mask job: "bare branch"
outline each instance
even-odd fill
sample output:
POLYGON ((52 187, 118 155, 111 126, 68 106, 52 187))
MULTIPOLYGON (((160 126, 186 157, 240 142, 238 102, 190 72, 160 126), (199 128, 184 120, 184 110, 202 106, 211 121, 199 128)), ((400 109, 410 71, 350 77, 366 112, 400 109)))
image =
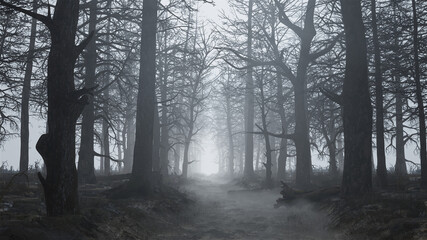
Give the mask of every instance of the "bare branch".
POLYGON ((118 160, 113 158, 109 155, 105 155, 97 153, 98 152, 93 151, 94 156, 100 157, 104 157, 110 159, 111 161, 118 162, 124 162, 124 160, 118 160))
POLYGON ((334 102, 340 105, 341 106, 343 105, 343 101, 342 96, 333 92, 322 87, 323 88, 319 88, 322 93, 329 99, 334 102))
POLYGON ((45 24, 48 28, 48 29, 52 31, 53 27, 53 23, 51 18, 47 16, 42 15, 22 8, 14 5, 10 3, 5 2, 4 0, 0 0, 0 5, 10 8, 14 10, 25 14, 36 19, 45 24))
POLYGON ((303 29, 296 25, 297 24, 292 23, 284 10, 284 6, 277 0, 275 0, 275 3, 279 11, 279 21, 288 27, 296 34, 301 38, 303 34, 303 29))
POLYGON ((295 138, 295 134, 291 134, 279 133, 281 134, 272 133, 268 131, 263 129, 257 124, 255 125, 262 131, 260 132, 248 132, 250 133, 260 135, 269 134, 267 135, 279 138, 289 139, 294 140, 295 138))
POLYGON ((318 58, 324 55, 332 50, 338 41, 343 35, 343 33, 341 33, 337 35, 329 45, 322 49, 310 54, 310 61, 314 61, 318 58))
POLYGON ((77 58, 82 52, 90 42, 92 39, 95 33, 95 31, 94 31, 90 32, 90 33, 87 38, 83 40, 80 44, 75 47, 74 57, 77 58))

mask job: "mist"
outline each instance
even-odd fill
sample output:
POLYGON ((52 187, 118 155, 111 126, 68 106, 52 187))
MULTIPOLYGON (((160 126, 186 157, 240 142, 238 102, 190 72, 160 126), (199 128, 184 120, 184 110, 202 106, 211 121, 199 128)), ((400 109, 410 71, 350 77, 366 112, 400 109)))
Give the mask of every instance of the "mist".
POLYGON ((352 1, 294 0, 88 0, 20 1, 0 0, 0 217, 0 239, 15 239, 421 239, 426 238, 427 142, 425 119, 427 3, 418 1, 356 0, 352 1))

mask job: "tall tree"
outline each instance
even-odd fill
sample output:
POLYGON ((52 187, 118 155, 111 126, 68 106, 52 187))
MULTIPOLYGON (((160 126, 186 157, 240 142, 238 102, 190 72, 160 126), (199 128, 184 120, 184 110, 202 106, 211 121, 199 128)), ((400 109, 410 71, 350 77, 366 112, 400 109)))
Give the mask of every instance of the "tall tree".
POLYGON ((307 86, 307 72, 310 62, 323 54, 319 52, 314 53, 310 53, 312 42, 316 33, 314 26, 314 13, 316 2, 316 0, 308 0, 305 11, 304 26, 300 27, 291 22, 284 9, 284 6, 276 0, 276 4, 279 9, 279 17, 280 21, 294 32, 300 39, 300 48, 297 68, 295 76, 290 68, 283 64, 281 67, 287 78, 289 78, 292 83, 294 90, 295 112, 295 130, 292 138, 295 143, 297 157, 296 170, 296 184, 302 187, 307 187, 310 183, 312 169, 310 144, 309 139, 309 127, 307 113, 307 94, 306 90, 307 86))
POLYGON ((344 138, 345 153, 343 179, 341 191, 344 197, 364 195, 372 190, 372 108, 370 101, 367 56, 367 51, 365 35, 365 31, 362 19, 361 0, 341 0, 341 9, 344 26, 345 35, 346 57, 346 65, 342 96, 343 110, 344 138))
POLYGON ((412 0, 413 28, 413 34, 414 68, 414 79, 416 86, 416 97, 419 123, 420 151, 421 173, 421 185, 423 188, 427 188, 427 157, 426 134, 425 113, 422 93, 423 91, 420 79, 420 69, 419 52, 418 19, 417 14, 416 1, 412 0))
POLYGON ((271 188, 273 186, 272 173, 272 149, 270 139, 270 137, 268 133, 267 114, 267 100, 265 95, 264 78, 265 76, 264 71, 258 75, 261 75, 257 77, 257 81, 259 90, 259 105, 261 113, 261 119, 262 125, 260 126, 257 125, 260 130, 262 131, 265 143, 265 150, 266 162, 264 163, 263 164, 266 170, 266 176, 265 183, 267 188, 271 188))
MULTIPOLYGON (((407 169, 405 155, 404 127, 403 113, 404 97, 404 89, 401 82, 400 60, 399 55, 399 32, 396 27, 393 27, 393 51, 394 77, 393 77, 395 88, 395 99, 396 131, 396 153, 395 172, 398 176, 402 177, 406 177, 407 173, 407 169)), ((393 19, 392 23, 400 25, 397 16, 398 9, 399 5, 398 1, 391 1, 393 12, 393 19)))
POLYGON ((384 120, 383 97, 383 85, 381 65, 380 46, 378 34, 376 7, 376 0, 371 0, 372 27, 373 37, 374 52, 375 70, 375 92, 376 122, 376 134, 377 156, 377 172, 378 182, 379 186, 383 188, 387 186, 387 173, 385 152, 384 139, 384 120))
MULTIPOLYGON (((28 170, 29 160, 29 106, 31 86, 31 78, 33 70, 33 60, 35 53, 35 44, 37 25, 37 20, 32 17, 29 48, 26 63, 21 100, 21 127, 20 131, 21 135, 20 139, 21 143, 20 148, 20 163, 19 167, 21 172, 24 172, 28 170)), ((38 13, 37 12, 38 5, 36 0, 34 0, 32 5, 34 13, 38 13)))
MULTIPOLYGON (((245 93, 245 154, 244 177, 248 179, 252 179, 254 174, 253 163, 254 146, 253 141, 253 134, 255 113, 254 108, 254 89, 253 72, 253 68, 249 67, 247 70, 245 93)), ((248 24, 247 47, 247 55, 250 60, 252 57, 252 50, 253 32, 252 28, 253 10, 254 0, 249 0, 248 20, 248 24)))
POLYGON ((152 162, 153 140, 153 133, 156 98, 155 86, 156 80, 156 45, 157 19, 158 0, 143 0, 143 17, 141 27, 141 49, 140 60, 139 83, 137 106, 136 131, 133 167, 132 169, 131 186, 137 188, 145 193, 150 193, 152 189, 152 162))
POLYGON ((168 86, 169 66, 168 49, 169 32, 167 28, 168 26, 165 22, 163 28, 163 37, 162 41, 164 46, 164 52, 161 56, 161 62, 159 78, 160 78, 160 82, 161 108, 160 106, 161 111, 160 122, 161 122, 160 129, 161 136, 160 137, 160 151, 159 155, 160 161, 160 171, 163 177, 167 177, 169 170, 169 162, 168 155, 170 147, 169 138, 169 125, 168 114, 169 112, 167 99, 168 97, 168 86))
MULTIPOLYGON (((93 98, 90 98, 88 104, 83 111, 82 116, 81 138, 79 154, 78 171, 78 175, 80 183, 95 183, 96 181, 94 163, 94 126, 95 118, 93 98)), ((90 88, 95 87, 96 77, 96 63, 97 59, 96 46, 96 38, 88 44, 84 57, 85 73, 85 87, 90 88)), ((89 8, 89 31, 92 32, 96 30, 97 16, 97 4, 98 0, 91 0, 89 8)))
POLYGON ((75 214, 78 210, 78 185, 77 172, 75 164, 75 136, 76 122, 88 100, 87 94, 93 90, 86 88, 76 90, 74 80, 74 69, 77 58, 89 42, 90 36, 76 47, 75 41, 79 11, 79 0, 57 0, 54 14, 52 18, 49 10, 46 16, 21 8, 1 0, 0 4, 26 14, 44 23, 50 31, 51 37, 51 44, 48 62, 47 88, 48 92, 48 110, 47 133, 42 135, 35 146, 45 162, 47 174, 44 178, 40 172, 38 175, 44 190, 47 214, 53 216, 67 214, 75 214))

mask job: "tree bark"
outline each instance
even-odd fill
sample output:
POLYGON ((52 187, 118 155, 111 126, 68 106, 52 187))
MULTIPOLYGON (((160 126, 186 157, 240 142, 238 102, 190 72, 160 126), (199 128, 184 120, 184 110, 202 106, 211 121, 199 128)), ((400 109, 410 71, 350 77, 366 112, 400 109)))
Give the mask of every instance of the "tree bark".
POLYGON ((423 99, 422 93, 423 91, 420 80, 419 52, 418 27, 418 21, 416 5, 416 1, 412 0, 413 25, 413 31, 414 53, 414 66, 415 70, 414 79, 416 86, 416 96, 418 112, 419 121, 420 141, 420 151, 421 173, 421 188, 427 188, 427 167, 426 136, 426 132, 425 115, 423 99))
MULTIPOLYGON (((88 104, 85 108, 82 114, 81 140, 80 144, 78 168, 79 183, 95 183, 96 181, 94 163, 94 125, 95 119, 93 98, 90 98, 88 104)), ((96 64, 97 53, 96 52, 96 41, 95 39, 88 44, 84 57, 85 73, 86 71, 85 80, 85 88, 91 88, 95 86, 96 64)), ((97 0, 93 0, 90 2, 89 25, 89 32, 92 32, 96 30, 97 14, 97 0)))
MULTIPOLYGON (((245 99, 245 154, 244 178, 248 179, 252 179, 254 175, 253 160, 253 135, 252 133, 254 129, 254 91, 253 72, 253 68, 248 68, 246 80, 245 99)), ((253 38, 252 27, 253 8, 254 0, 249 0, 248 21, 248 30, 247 49, 247 53, 249 60, 252 56, 252 42, 253 38)))
POLYGON ((226 118, 227 126, 228 146, 229 150, 228 151, 228 157, 227 172, 229 176, 233 176, 234 172, 234 149, 233 134, 232 119, 232 115, 230 89, 226 88, 227 89, 224 89, 225 93, 226 103, 226 118))
POLYGON ((260 158, 261 152, 261 141, 258 140, 260 139, 256 139, 257 146, 256 147, 256 151, 255 166, 255 170, 258 171, 259 169, 260 158))
POLYGON ((314 26, 314 12, 316 5, 316 0, 309 0, 306 7, 304 23, 304 28, 300 27, 292 23, 287 16, 282 7, 279 6, 280 21, 295 32, 300 37, 300 49, 296 75, 290 74, 292 84, 294 92, 295 112, 295 125, 294 138, 296 153, 296 185, 300 188, 308 188, 311 183, 312 166, 311 157, 311 153, 309 137, 309 127, 307 115, 307 98, 306 94, 307 82, 307 72, 312 56, 310 55, 311 45, 316 33, 314 26))
MULTIPOLYGON (((395 98, 396 130, 396 155, 395 172, 398 176, 403 177, 407 177, 407 170, 405 154, 404 132, 403 117, 403 105, 404 89, 402 88, 401 81, 400 73, 398 69, 400 68, 400 59, 398 56, 399 42, 398 29, 394 28, 393 36, 394 40, 394 52, 395 56, 394 61, 395 75, 394 79, 395 85, 395 98)), ((393 15, 396 16, 397 10, 397 2, 393 2, 393 15)))
MULTIPOLYGON (((104 90, 104 97, 103 108, 102 106, 104 116, 102 124, 102 131, 104 151, 104 156, 110 156, 110 150, 109 127, 110 123, 108 120, 109 115, 110 115, 109 111, 110 91, 109 86, 107 85, 104 90)), ((111 162, 109 157, 103 157, 103 164, 104 174, 108 176, 111 174, 111 162)), ((111 24, 110 19, 108 19, 106 33, 106 37, 105 42, 110 43, 111 28, 111 24)), ((108 64, 106 67, 105 82, 106 84, 110 84, 110 67, 108 64)), ((110 45, 107 45, 107 62, 111 62, 111 56, 110 52, 111 48, 110 45)), ((109 0, 107 6, 110 9, 111 1, 109 0)))
MULTIPOLYGON (((104 117, 102 124, 102 137, 103 145, 102 143, 103 149, 103 155, 106 156, 110 156, 110 149, 109 130, 109 123, 104 117)), ((103 174, 107 176, 111 175, 111 170, 110 161, 109 157, 102 157, 103 159, 102 164, 103 162, 103 174)), ((104 105, 104 111, 105 117, 106 117, 108 110, 108 100, 104 100, 107 101, 104 105)), ((108 88, 107 88, 104 96, 108 99, 108 88)))
POLYGON ((265 98, 264 91, 264 86, 262 77, 259 78, 262 78, 258 81, 258 85, 260 92, 260 108, 261 112, 262 130, 265 143, 265 147, 266 151, 265 154, 266 158, 266 162, 264 163, 263 164, 266 170, 266 175, 265 184, 267 188, 271 188, 273 184, 272 177, 272 154, 270 142, 270 137, 268 133, 267 118, 265 98))
POLYGON ((372 188, 372 129, 372 107, 370 101, 369 90, 368 67, 367 60, 365 32, 362 19, 361 4, 360 0, 341 0, 341 8, 345 34, 346 48, 346 66, 342 97, 343 97, 343 115, 345 155, 342 188, 341 190, 344 197, 356 196, 360 196, 370 192, 372 188))
POLYGON ((160 157, 159 152, 160 154, 160 123, 159 114, 157 106, 155 107, 154 118, 153 138, 153 154, 152 158, 153 162, 153 171, 160 173, 161 168, 160 157))
MULTIPOLYGON (((288 132, 288 125, 286 119, 286 114, 284 106, 285 104, 285 99, 283 93, 283 81, 280 74, 277 74, 276 80, 277 82, 277 104, 278 110, 280 117, 282 132, 285 134, 289 133, 288 132)), ((277 176, 277 180, 281 180, 285 179, 286 168, 287 154, 287 149, 288 141, 286 138, 282 138, 280 142, 280 147, 278 159, 277 176)))
POLYGON ((124 172, 129 174, 132 170, 133 160, 133 153, 135 145, 135 132, 134 115, 132 114, 132 110, 128 105, 125 116, 125 121, 126 131, 125 129, 126 135, 126 145, 125 143, 126 148, 124 152, 124 172))
POLYGON ((184 147, 183 163, 182 170, 182 177, 185 179, 187 179, 188 175, 189 156, 189 151, 190 143, 191 143, 189 139, 187 137, 185 138, 184 147))
MULTIPOLYGON (((29 48, 27 57, 26 61, 26 65, 23 85, 21 101, 21 118, 20 141, 21 141, 20 148, 20 172, 24 172, 28 171, 29 159, 29 105, 31 86, 31 79, 33 68, 33 61, 35 49, 35 42, 37 26, 37 20, 33 17, 31 24, 31 28, 29 48)), ((37 14, 37 1, 33 1, 32 8, 33 6, 33 12, 37 14)))
MULTIPOLYGON (((294 139, 296 151, 296 183, 298 187, 303 188, 307 188, 310 184, 310 180, 312 171, 311 156, 311 151, 310 146, 308 129, 307 108, 305 88, 306 88, 305 78, 301 77, 301 81, 297 81, 294 85, 294 89, 295 93, 294 95, 295 101, 295 137, 294 139)), ((305 73, 300 73, 306 75, 306 71, 305 73)))
POLYGON ((174 152, 174 164, 173 171, 175 174, 179 174, 180 172, 180 159, 181 147, 180 145, 176 145, 176 148, 174 152))
POLYGON ((344 164, 344 154, 343 143, 343 139, 342 134, 339 134, 337 141, 337 152, 336 150, 338 167, 339 174, 343 172, 344 164))
MULTIPOLYGON (((90 93, 92 89, 84 89, 76 90, 74 82, 74 71, 76 60, 79 55, 90 39, 90 37, 83 41, 80 45, 76 46, 75 43, 79 11, 79 0, 57 0, 55 10, 52 20, 49 16, 36 15, 27 13, 41 21, 47 26, 51 34, 51 45, 48 60, 47 88, 48 96, 48 110, 47 133, 42 135, 35 146, 43 159, 46 167, 46 178, 39 173, 39 178, 42 184, 44 191, 46 206, 46 211, 49 216, 54 216, 66 214, 74 214, 78 212, 78 185, 77 172, 75 164, 75 136, 76 122, 88 100, 86 94, 90 93)), ((1 2, 4 6, 7 3, 1 2)))
POLYGON ((276 138, 272 136, 269 136, 270 140, 271 158, 271 164, 272 178, 274 178, 274 176, 277 172, 278 171, 277 167, 277 161, 276 144, 276 138))
POLYGON ((154 115, 156 100, 155 86, 156 80, 156 43, 157 21, 157 16, 158 0, 143 0, 143 12, 141 44, 139 83, 137 106, 136 135, 135 143, 133 169, 132 168, 131 184, 143 192, 149 194, 152 190, 152 159, 153 139, 154 115))
POLYGON ((329 116, 329 121, 327 124, 323 119, 323 126, 322 126, 324 138, 326 139, 326 141, 329 153, 329 173, 333 178, 337 178, 338 176, 337 166, 337 162, 336 158, 337 156, 336 145, 336 141, 335 137, 336 133, 335 124, 335 118, 334 113, 332 109, 334 104, 330 101, 328 101, 330 115, 329 116))
MULTIPOLYGON (((167 99, 168 81, 167 81, 169 73, 168 53, 166 52, 163 58, 163 71, 162 75, 160 88, 161 100, 162 103, 161 108, 161 126, 160 155, 161 169, 161 173, 163 177, 168 177, 169 163, 168 155, 170 146, 169 141, 169 129, 168 112, 167 99)), ((169 31, 165 30, 164 36, 164 40, 165 48, 168 41, 168 32, 169 31)))
POLYGON ((373 35, 374 54, 375 68, 375 73, 376 107, 376 134, 377 156, 377 173, 378 183, 380 188, 387 188, 387 173, 385 153, 384 134, 384 125, 383 94, 381 62, 380 49, 377 28, 376 5, 376 0, 371 0, 372 27, 373 35))

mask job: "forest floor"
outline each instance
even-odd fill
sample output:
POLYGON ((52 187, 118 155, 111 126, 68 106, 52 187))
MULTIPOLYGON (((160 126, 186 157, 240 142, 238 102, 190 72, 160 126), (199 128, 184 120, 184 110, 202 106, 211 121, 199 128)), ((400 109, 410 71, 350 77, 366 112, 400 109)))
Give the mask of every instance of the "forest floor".
POLYGON ((225 180, 219 177, 189 179, 184 184, 177 181, 173 184, 176 189, 166 187, 151 198, 142 198, 112 199, 108 197, 108 190, 126 181, 126 176, 100 177, 97 184, 80 186, 80 213, 72 216, 54 217, 45 217, 42 190, 34 177, 30 177, 30 186, 20 184, 8 189, 0 188, 0 240, 10 239, 53 240, 89 239, 195 240, 263 240, 288 239, 292 240, 305 239, 327 240, 342 239, 427 239, 426 198, 420 195, 413 198, 395 193, 383 193, 364 201, 358 201, 353 205, 335 200, 325 204, 311 203, 301 200, 274 209, 277 198, 281 197, 279 188, 269 189, 261 189, 256 183, 252 186, 243 186, 237 181, 225 180))
POLYGON ((226 240, 230 239, 249 240, 278 240, 288 239, 292 240, 307 239, 326 239, 330 240, 337 239, 344 239, 342 235, 327 230, 328 216, 324 211, 319 211, 312 205, 305 202, 301 202, 286 207, 274 208, 274 204, 280 196, 280 189, 250 189, 244 188, 232 182, 212 179, 200 179, 192 180, 182 188, 191 198, 197 200, 195 205, 180 215, 179 227, 159 234, 151 239, 172 240, 226 240))

